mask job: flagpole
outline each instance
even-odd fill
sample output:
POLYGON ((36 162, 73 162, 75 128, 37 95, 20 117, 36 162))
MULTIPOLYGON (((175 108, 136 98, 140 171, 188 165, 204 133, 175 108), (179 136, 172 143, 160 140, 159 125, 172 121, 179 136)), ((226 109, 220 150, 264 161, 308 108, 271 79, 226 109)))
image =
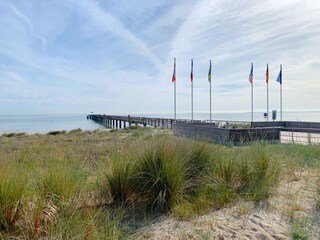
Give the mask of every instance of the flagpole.
POLYGON ((191 83, 191 119, 193 122, 193 80, 191 83))
POLYGON ((268 63, 267 66, 267 77, 266 75, 267 81, 267 121, 269 121, 269 92, 268 88, 269 82, 269 72, 268 63))
MULTIPOLYGON (((251 122, 253 122, 253 75, 252 73, 252 77, 251 90, 251 122)), ((253 70, 253 63, 251 63, 252 67, 253 70)))
POLYGON ((269 96, 268 85, 269 85, 267 82, 267 121, 269 121, 269 96))
POLYGON ((280 116, 282 122, 282 64, 280 64, 281 79, 280 86, 280 111, 281 115, 280 116))
POLYGON ((176 121, 176 80, 174 83, 174 118, 176 121))
POLYGON ((209 87, 210 85, 209 89, 209 93, 210 99, 209 97, 210 101, 210 123, 212 123, 212 119, 211 104, 211 61, 210 59, 209 70, 208 75, 209 87))
POLYGON ((280 84, 280 114, 281 112, 280 118, 282 122, 282 84, 280 84))
POLYGON ((212 121, 212 104, 211 101, 212 103, 211 94, 211 81, 210 83, 210 124, 212 121))
POLYGON ((251 88, 251 122, 253 122, 253 83, 252 81, 251 88))
MULTIPOLYGON (((174 118, 176 121, 176 76, 175 76, 174 87, 174 118)), ((177 75, 176 74, 176 58, 174 58, 174 75, 177 75)))
MULTIPOLYGON (((212 105, 211 90, 211 71, 210 74, 210 83, 209 81, 210 87, 210 123, 212 123, 212 105)), ((210 72, 211 70, 211 59, 210 61, 210 72)))
POLYGON ((193 122, 193 59, 191 59, 191 119, 193 122))

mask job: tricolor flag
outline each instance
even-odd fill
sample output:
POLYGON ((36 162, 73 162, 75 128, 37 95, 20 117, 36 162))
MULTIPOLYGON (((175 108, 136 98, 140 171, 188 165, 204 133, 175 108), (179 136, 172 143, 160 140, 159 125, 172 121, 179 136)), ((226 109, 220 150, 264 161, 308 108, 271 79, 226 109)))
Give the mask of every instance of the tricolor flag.
POLYGON ((191 70, 190 79, 192 83, 193 80, 193 59, 191 59, 191 70))
POLYGON ((269 70, 268 65, 267 63, 266 75, 265 73, 266 78, 266 82, 268 85, 269 79, 269 70))
POLYGON ((174 68, 172 78, 172 82, 175 82, 176 80, 176 64, 174 61, 174 68))
POLYGON ((251 69, 249 77, 249 81, 251 85, 253 82, 253 63, 251 63, 251 69))
POLYGON ((280 65, 280 72, 279 73, 276 81, 280 83, 281 85, 282 83, 282 65, 280 65))
POLYGON ((211 81, 211 59, 210 62, 208 74, 208 80, 210 84, 211 81))

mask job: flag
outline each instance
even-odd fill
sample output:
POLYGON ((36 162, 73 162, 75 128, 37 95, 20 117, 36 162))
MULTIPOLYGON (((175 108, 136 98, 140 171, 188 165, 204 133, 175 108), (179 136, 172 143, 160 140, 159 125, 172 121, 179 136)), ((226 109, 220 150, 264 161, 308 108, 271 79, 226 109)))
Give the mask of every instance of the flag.
POLYGON ((208 74, 208 81, 211 82, 211 59, 210 62, 208 74))
POLYGON ((279 73, 276 81, 280 83, 281 85, 282 83, 282 65, 280 65, 280 72, 279 73))
POLYGON ((268 65, 267 63, 266 75, 265 73, 266 78, 266 82, 268 85, 269 79, 269 70, 268 65))
POLYGON ((251 85, 253 82, 253 63, 251 63, 251 69, 249 77, 249 81, 251 85))
POLYGON ((174 68, 172 78, 172 82, 175 82, 176 80, 176 63, 174 60, 174 68))
POLYGON ((191 59, 191 70, 190 79, 192 83, 193 80, 193 59, 191 59))

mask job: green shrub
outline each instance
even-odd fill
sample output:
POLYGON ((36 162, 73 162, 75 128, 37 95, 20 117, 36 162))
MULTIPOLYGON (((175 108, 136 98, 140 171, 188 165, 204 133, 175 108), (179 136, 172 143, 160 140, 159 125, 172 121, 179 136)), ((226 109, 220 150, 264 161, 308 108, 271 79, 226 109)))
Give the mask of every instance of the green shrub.
POLYGON ((67 132, 64 130, 60 131, 51 131, 46 134, 48 135, 59 135, 64 134, 67 132))
POLYGON ((6 133, 2 135, 2 136, 10 138, 11 137, 13 137, 17 134, 15 133, 6 133))

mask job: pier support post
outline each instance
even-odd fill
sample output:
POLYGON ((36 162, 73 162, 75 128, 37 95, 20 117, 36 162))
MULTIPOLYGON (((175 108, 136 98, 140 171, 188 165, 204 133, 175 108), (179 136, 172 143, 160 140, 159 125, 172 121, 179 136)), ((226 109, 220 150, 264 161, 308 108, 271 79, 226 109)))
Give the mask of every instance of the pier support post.
POLYGON ((122 122, 123 121, 119 120, 119 127, 121 130, 122 126, 122 122))
POLYGON ((126 128, 126 121, 122 122, 124 123, 124 128, 126 128))
POLYGON ((116 121, 116 128, 118 128, 118 120, 114 120, 116 121))

